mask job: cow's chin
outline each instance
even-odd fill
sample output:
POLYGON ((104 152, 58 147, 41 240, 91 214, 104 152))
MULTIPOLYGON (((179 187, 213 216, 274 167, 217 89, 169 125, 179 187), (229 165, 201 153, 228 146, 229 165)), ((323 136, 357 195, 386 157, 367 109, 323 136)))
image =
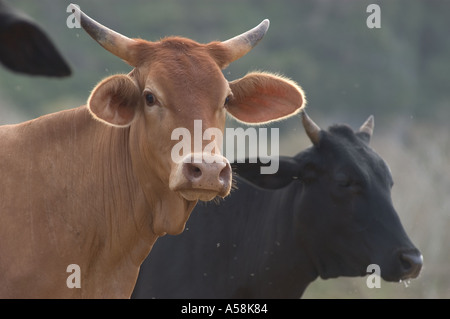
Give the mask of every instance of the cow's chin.
POLYGON ((218 193, 217 191, 209 190, 190 189, 188 189, 190 190, 180 190, 179 193, 182 197, 188 201, 198 201, 196 200, 205 201, 209 201, 213 200, 217 195, 218 197, 218 193))

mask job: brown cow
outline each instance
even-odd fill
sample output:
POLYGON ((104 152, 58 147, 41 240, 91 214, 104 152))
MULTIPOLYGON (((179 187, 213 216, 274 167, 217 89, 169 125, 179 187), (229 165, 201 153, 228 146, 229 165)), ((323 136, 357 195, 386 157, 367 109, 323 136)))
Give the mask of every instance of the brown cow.
POLYGON ((229 164, 219 153, 203 154, 203 161, 191 164, 194 154, 189 154, 180 162, 171 161, 171 149, 178 142, 171 139, 171 132, 179 126, 192 130, 194 120, 202 120, 202 130, 213 127, 223 131, 227 112, 242 121, 256 123, 282 118, 298 112, 305 104, 302 89, 291 81, 266 73, 253 73, 229 83, 220 70, 245 54, 265 35, 269 21, 264 21, 257 27, 227 41, 202 44, 181 37, 169 37, 158 42, 130 39, 99 24, 80 11, 76 11, 80 17, 82 27, 106 49, 124 60, 135 68, 127 75, 113 75, 100 82, 92 92, 85 106, 52 114, 21 124, 0 127, 0 297, 74 298, 130 297, 140 266, 159 236, 180 233, 198 200, 210 200, 217 196, 224 197, 230 192, 231 172, 229 164), (74 263, 80 268, 69 268, 74 263))

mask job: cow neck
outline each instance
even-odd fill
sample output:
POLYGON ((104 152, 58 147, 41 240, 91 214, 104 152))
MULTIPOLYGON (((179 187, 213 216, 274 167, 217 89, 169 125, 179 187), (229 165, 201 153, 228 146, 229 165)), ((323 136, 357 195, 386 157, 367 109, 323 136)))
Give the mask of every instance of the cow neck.
POLYGON ((113 266, 111 278, 116 278, 115 282, 127 285, 116 290, 123 291, 126 297, 130 296, 136 280, 140 266, 149 253, 157 237, 151 228, 152 218, 150 213, 152 209, 147 200, 142 187, 133 169, 132 158, 130 152, 130 128, 119 128, 107 126, 94 120, 93 127, 95 131, 88 134, 95 143, 91 150, 94 164, 99 166, 94 170, 99 172, 99 179, 98 184, 102 189, 101 206, 104 210, 104 221, 109 227, 105 229, 107 241, 104 246, 108 256, 105 260, 105 264, 101 266, 101 270, 108 266, 113 266))
MULTIPOLYGON (((304 200, 303 189, 303 183, 299 181, 295 181, 288 186, 292 193, 292 199, 290 202, 293 218, 294 235, 295 248, 296 246, 297 261, 299 266, 294 274, 293 279, 298 282, 298 292, 296 292, 296 297, 299 292, 298 298, 300 298, 310 283, 317 279, 318 273, 313 262, 310 255, 310 251, 307 246, 305 238, 309 235, 302 232, 299 226, 298 216, 305 214, 305 207, 302 207, 302 201, 304 200)), ((314 232, 313 228, 308 231, 314 232)), ((316 237, 316 234, 312 235, 316 237)))
POLYGON ((270 191, 271 195, 263 196, 264 199, 260 201, 261 209, 251 211, 261 217, 261 212, 266 211, 267 220, 260 222, 263 230, 261 238, 267 241, 267 245, 272 247, 274 254, 267 254, 269 268, 274 269, 274 272, 268 272, 269 276, 273 274, 273 278, 267 278, 273 283, 269 290, 262 295, 277 298, 299 298, 310 283, 317 278, 317 274, 311 262, 307 252, 304 248, 297 224, 295 216, 301 212, 298 211, 299 205, 298 201, 301 197, 302 187, 300 182, 294 181, 286 187, 278 190, 270 191), (281 268, 280 269, 280 265, 285 265, 281 268))
POLYGON ((119 128, 106 126, 102 123, 95 122, 95 130, 93 139, 96 143, 91 150, 94 164, 99 166, 94 170, 99 172, 99 184, 102 189, 103 196, 101 205, 104 210, 105 221, 110 227, 108 236, 111 247, 120 247, 120 250, 127 251, 131 254, 134 265, 139 266, 148 254, 157 237, 151 230, 151 217, 149 213, 151 209, 141 188, 138 179, 134 173, 130 151, 130 128, 119 128))
POLYGON ((171 169, 170 152, 167 153, 168 161, 162 161, 164 150, 157 151, 148 146, 148 139, 143 138, 146 134, 144 120, 137 119, 134 124, 130 129, 130 150, 134 174, 139 182, 139 186, 143 193, 149 208, 147 213, 150 218, 150 230, 157 236, 162 236, 166 234, 176 235, 180 233, 184 230, 185 224, 197 202, 198 201, 188 201, 182 197, 179 193, 170 190, 168 178, 171 169))

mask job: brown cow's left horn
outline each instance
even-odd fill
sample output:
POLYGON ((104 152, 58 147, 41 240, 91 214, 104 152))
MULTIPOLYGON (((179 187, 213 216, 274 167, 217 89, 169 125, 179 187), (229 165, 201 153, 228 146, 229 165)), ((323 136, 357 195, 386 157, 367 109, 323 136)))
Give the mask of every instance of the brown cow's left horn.
POLYGON ((75 18, 79 21, 84 30, 105 49, 122 59, 132 66, 136 66, 136 64, 133 60, 132 51, 130 48, 135 42, 135 40, 131 39, 112 30, 102 25, 91 18, 81 11, 77 5, 72 4, 68 7, 75 13, 75 18))
POLYGON ((231 54, 231 58, 228 62, 230 63, 242 57, 246 54, 263 38, 267 31, 269 27, 270 23, 268 19, 264 19, 259 25, 252 29, 248 31, 221 43, 226 46, 231 54))
POLYGON ((316 123, 312 121, 304 110, 301 112, 302 116, 302 123, 306 133, 314 145, 318 145, 318 144, 320 140, 320 133, 321 129, 320 128, 316 123))
POLYGON ((369 140, 371 136, 372 136, 374 127, 374 118, 372 114, 364 123, 361 127, 360 126, 359 132, 365 133, 369 135, 369 140))

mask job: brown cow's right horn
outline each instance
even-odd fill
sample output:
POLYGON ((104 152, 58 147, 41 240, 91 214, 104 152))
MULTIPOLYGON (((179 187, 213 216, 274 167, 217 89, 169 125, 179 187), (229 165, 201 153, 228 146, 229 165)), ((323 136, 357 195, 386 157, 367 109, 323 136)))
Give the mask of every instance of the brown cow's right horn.
POLYGON ((132 66, 136 66, 136 64, 133 60, 132 51, 130 48, 135 42, 135 40, 131 39, 116 32, 102 25, 91 18, 81 11, 77 5, 72 4, 68 7, 75 13, 75 18, 79 21, 84 30, 105 49, 123 60, 132 66))
POLYGON ((242 57, 246 54, 263 38, 267 31, 269 27, 270 23, 268 19, 264 19, 259 25, 252 29, 248 31, 230 39, 222 42, 222 44, 226 46, 231 54, 231 59, 227 62, 230 63, 242 57))
POLYGON ((320 140, 320 133, 321 129, 320 128, 316 123, 312 121, 304 110, 301 112, 302 116, 302 123, 306 133, 314 145, 318 145, 318 144, 320 140))

